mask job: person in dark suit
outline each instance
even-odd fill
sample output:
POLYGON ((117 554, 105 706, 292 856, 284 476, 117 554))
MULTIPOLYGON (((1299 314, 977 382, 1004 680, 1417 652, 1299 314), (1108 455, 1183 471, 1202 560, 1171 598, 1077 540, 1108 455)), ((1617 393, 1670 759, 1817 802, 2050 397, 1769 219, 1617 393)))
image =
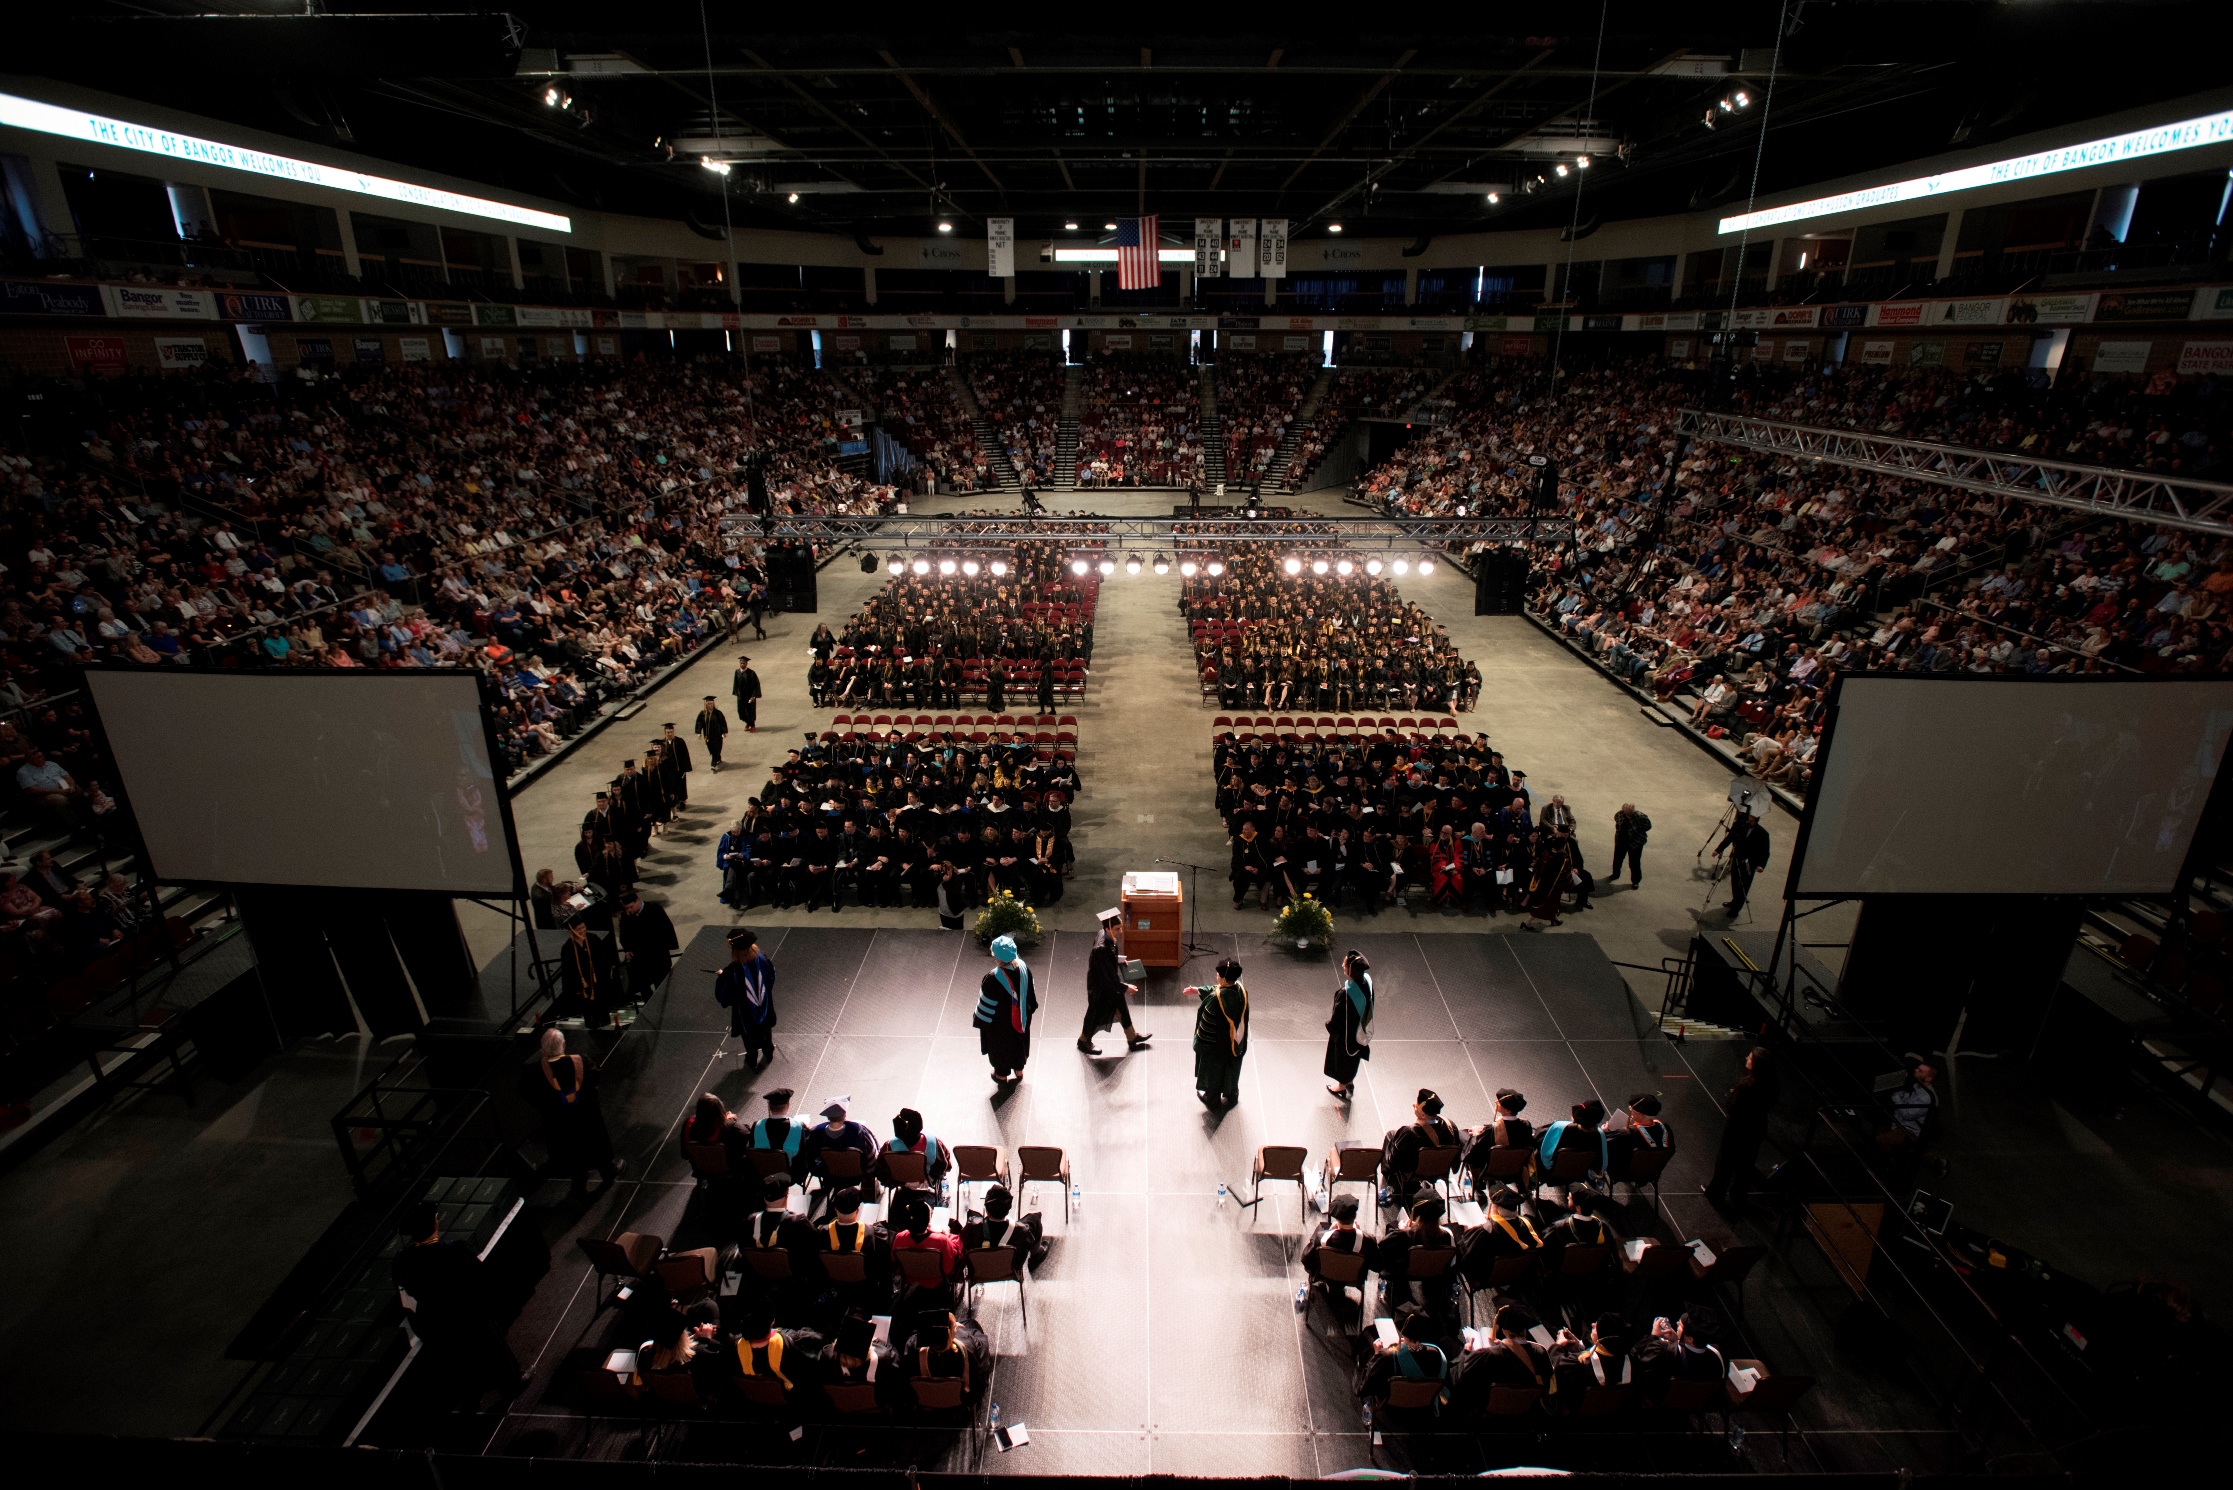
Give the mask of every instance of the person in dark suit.
POLYGON ((711 773, 720 771, 725 738, 730 726, 727 717, 718 707, 716 696, 706 695, 700 713, 694 718, 693 732, 704 740, 709 758, 711 773))
POLYGON ((550 1155, 549 1171, 570 1175, 575 1195, 586 1195, 589 1172, 597 1171, 603 1188, 616 1179, 619 1167, 598 1097, 596 1074, 581 1056, 567 1053, 565 1032, 551 1025, 542 1031, 538 1056, 523 1080, 524 1092, 543 1118, 542 1136, 550 1155))
POLYGON ((755 671, 750 667, 750 656, 740 656, 733 678, 732 694, 736 701, 738 717, 747 733, 756 732, 757 703, 762 695, 762 687, 755 671))
POLYGON ((1087 1007, 1076 1048, 1085 1053, 1097 1056, 1096 1036, 1112 1024, 1123 1025, 1128 1051, 1144 1047, 1153 1036, 1139 1032, 1134 1026, 1128 1000, 1138 989, 1122 981, 1121 952, 1116 941, 1115 927, 1121 920, 1121 912, 1102 913, 1098 939, 1089 954, 1087 972, 1087 1007))
POLYGON ((1716 859, 1730 852, 1731 898, 1723 909, 1732 918, 1741 910, 1748 896, 1754 874, 1768 865, 1770 854, 1770 837, 1764 826, 1749 812, 1740 811, 1734 823, 1715 850, 1716 859))
POLYGON ((1624 860, 1629 866, 1631 888, 1641 885, 1641 854, 1652 825, 1648 816, 1637 810, 1634 803, 1624 803, 1616 814, 1614 821, 1614 855, 1606 880, 1608 888, 1618 879, 1624 860))
POLYGON ((1770 1050, 1758 1045, 1747 1054, 1744 1073, 1728 1092, 1724 1130, 1717 1153, 1715 1169, 1704 1190, 1707 1199, 1718 1209, 1729 1213, 1741 1209, 1756 1177, 1757 1154, 1766 1136, 1768 1120, 1781 1093, 1770 1050))
POLYGON ((1661 1117, 1662 1105, 1660 1098, 1654 1093, 1640 1093, 1630 1098, 1627 1107, 1628 1120, 1623 1128, 1609 1136, 1609 1176, 1614 1179, 1626 1179, 1629 1175, 1631 1162, 1635 1154, 1646 1149, 1671 1150, 1674 1146, 1673 1130, 1661 1117))
POLYGON ((632 887, 619 892, 620 908, 615 920, 615 932, 626 966, 630 996, 639 1003, 648 1000, 668 978, 679 939, 664 906, 642 899, 632 887))
POLYGON ((391 1264, 394 1283, 413 1300, 413 1323, 432 1361, 442 1367, 463 1396, 468 1389, 475 1399, 491 1386, 510 1398, 530 1382, 509 1348, 501 1321, 491 1312, 491 1289, 482 1276, 483 1265, 467 1242, 441 1239, 438 1207, 424 1202, 408 1211, 402 1232, 411 1242, 396 1254, 391 1264))

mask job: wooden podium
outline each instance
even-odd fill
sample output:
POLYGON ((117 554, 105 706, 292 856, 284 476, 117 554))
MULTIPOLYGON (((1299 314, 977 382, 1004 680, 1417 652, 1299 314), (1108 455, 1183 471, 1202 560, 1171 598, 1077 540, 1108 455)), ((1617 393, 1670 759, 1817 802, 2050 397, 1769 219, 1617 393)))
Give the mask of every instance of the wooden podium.
POLYGON ((1122 953, 1150 967, 1178 968, 1184 964, 1183 897, 1176 872, 1128 872, 1123 876, 1121 898, 1122 918, 1120 936, 1122 953))

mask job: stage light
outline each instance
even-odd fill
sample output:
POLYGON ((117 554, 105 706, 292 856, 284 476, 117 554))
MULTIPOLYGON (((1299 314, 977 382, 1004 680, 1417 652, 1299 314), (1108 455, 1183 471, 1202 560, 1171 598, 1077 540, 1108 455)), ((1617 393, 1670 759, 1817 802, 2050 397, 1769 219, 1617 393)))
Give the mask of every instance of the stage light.
POLYGON ((1089 572, 1090 566, 1087 560, 1080 558, 1072 562, 1071 568, 1074 575, 1082 577, 1089 572))
POLYGON ((1153 561, 1152 568, 1154 573, 1158 575, 1164 575, 1168 573, 1171 566, 1169 558, 1158 554, 1153 561))
POLYGON ((1302 570, 1302 561, 1297 557, 1291 556, 1285 560, 1283 567, 1284 572, 1290 576, 1295 576, 1300 574, 1302 570))
POLYGON ((1466 504, 1460 503, 1455 505, 1454 515, 1459 518, 1464 518, 1467 514, 1467 509, 1466 504))
POLYGON ((1336 572, 1343 577, 1347 577, 1354 573, 1354 564, 1349 559, 1341 559, 1335 566, 1336 572))
POLYGON ((1104 224, 1104 231, 1115 231, 1119 225, 1115 222, 1111 221, 1104 224))
POLYGON ((1710 130, 1716 127, 1717 121, 1714 109, 1709 106, 1704 115, 1702 121, 1705 127, 1710 130))
POLYGON ((570 108, 573 102, 570 96, 557 87, 553 86, 545 91, 544 100, 546 106, 563 109, 570 108))
POLYGON ((1587 169, 1590 165, 1590 158, 1585 155, 1578 156, 1575 163, 1578 169, 1587 169))
POLYGON ((1377 576, 1382 572, 1383 566, 1382 561, 1377 558, 1372 558, 1367 560, 1364 567, 1367 574, 1371 576, 1377 576))
POLYGON ((962 561, 961 568, 964 575, 970 577, 976 577, 980 572, 980 566, 977 560, 971 559, 962 561))
POLYGON ((1741 110, 1749 106, 1750 100, 1749 95, 1742 89, 1733 94, 1734 107, 1741 110))
POLYGON ((1143 566, 1140 558, 1136 555, 1127 555, 1124 561, 1124 567, 1128 575, 1136 575, 1140 573, 1143 566))
POLYGON ((1432 574, 1435 567, 1434 562, 1430 557, 1422 556, 1417 562, 1418 573, 1423 576, 1432 574))
POLYGON ((1213 559, 1206 565, 1206 572, 1211 577, 1220 577, 1225 571, 1225 567, 1221 561, 1213 559))
POLYGON ((1329 562, 1321 558, 1313 561, 1310 566, 1314 575, 1323 576, 1329 571, 1329 562))
POLYGON ((1399 576, 1409 573, 1409 562, 1401 557, 1392 561, 1391 568, 1394 574, 1399 576))
POLYGON ((940 221, 937 226, 937 230, 941 233, 951 233, 953 230, 951 222, 947 221, 940 221))
POLYGON ((730 163, 726 161, 717 161, 710 157, 701 157, 701 167, 717 174, 726 176, 730 173, 732 168, 730 163))
POLYGON ((1328 231, 1332 234, 1340 234, 1343 230, 1342 225, 1338 222, 1328 224, 1328 231))
POLYGON ((914 574, 918 576, 925 576, 930 572, 931 566, 927 559, 917 558, 913 563, 911 567, 914 574))
POLYGON ((1498 193, 1492 192, 1487 194, 1487 202, 1492 205, 1499 203, 1500 198, 1498 193))
POLYGON ((1193 559, 1181 561, 1180 570, 1183 577, 1191 579, 1198 573, 1198 565, 1193 559))
POLYGON ((1079 224, 1075 221, 1065 221, 1063 225, 1065 231, 1077 231, 1079 224))
POLYGON ((1569 174, 1568 167, 1563 163, 1559 163, 1554 167, 1555 175, 1560 178, 1564 178, 1569 174))
POLYGON ((946 559, 939 562, 938 568, 941 575, 949 577, 957 573, 958 565, 953 559, 946 559))
POLYGON ((996 578, 1005 576, 1008 571, 1008 565, 1004 560, 994 559, 989 566, 990 574, 996 578))
POLYGON ((903 559, 899 554, 894 553, 889 558, 885 567, 891 575, 897 576, 903 573, 905 566, 903 559))
POLYGON ((787 201, 792 204, 796 204, 800 199, 800 194, 794 191, 788 194, 787 201))
POLYGON ((1104 577, 1112 576, 1115 571, 1115 562, 1107 557, 1103 557, 1096 566, 1100 574, 1104 577))

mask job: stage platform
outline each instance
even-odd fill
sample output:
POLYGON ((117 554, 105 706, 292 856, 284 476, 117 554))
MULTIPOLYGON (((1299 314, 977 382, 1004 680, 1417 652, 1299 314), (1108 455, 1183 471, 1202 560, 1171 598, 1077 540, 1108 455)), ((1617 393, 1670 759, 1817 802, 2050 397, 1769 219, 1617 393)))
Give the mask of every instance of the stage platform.
MULTIPOLYGON (((1377 1043, 1347 1112, 1327 1094, 1320 1067, 1335 974, 1330 961, 1229 934, 1178 973, 1153 973, 1135 1016, 1153 1048, 1091 1059, 1075 1050, 1089 937, 1057 932, 1032 957, 1046 1000, 1025 1081, 999 1101, 968 1021, 987 959, 961 934, 789 927, 764 939, 780 970, 777 1058, 765 1072, 746 1072, 708 989, 722 952, 719 929, 700 930, 680 958, 674 983, 627 1033, 573 1037, 600 1060, 605 1108, 627 1170, 620 1182, 586 1202, 550 1181, 536 1199, 554 1264, 510 1334, 535 1383, 501 1418, 454 1419, 431 1435, 440 1448, 501 1454, 1057 1474, 1325 1475, 1375 1462, 1354 1400, 1348 1341, 1323 1304, 1295 1313, 1305 1215, 1293 1186, 1271 1186, 1256 1211, 1215 1202, 1220 1179, 1242 1195, 1259 1144, 1301 1144, 1317 1158, 1338 1138, 1373 1139, 1405 1120, 1418 1086, 1435 1087, 1461 1125, 1483 1121, 1496 1087, 1519 1087, 1542 1122, 1592 1094, 1614 1104, 1643 1089, 1661 1092, 1679 1141, 1658 1213, 1647 1196, 1631 1204, 1622 1231, 1727 1244, 1768 1238, 1717 1216, 1699 1198, 1741 1046, 1665 1041, 1592 937, 1363 934, 1341 938, 1371 957, 1379 989, 1377 1043), (574 1239, 651 1231, 678 1247, 707 1243, 675 1129, 697 1092, 715 1090, 738 1112, 764 1114, 759 1092, 792 1086, 804 1110, 840 1093, 881 1137, 900 1106, 914 1106, 947 1142, 1056 1143, 1067 1149, 1085 1204, 1067 1223, 1057 1186, 1032 1186, 1026 1208, 1045 1213, 1053 1252, 1031 1284, 1028 1333, 1012 1289, 986 1290, 977 1307, 999 1358, 992 1396, 1031 1432, 1028 1448, 1002 1456, 980 1434, 908 1424, 808 1423, 797 1441, 769 1423, 592 1413, 579 1381, 610 1349, 638 1339, 618 1308, 592 1316, 597 1287, 574 1239), (1245 962, 1256 1021, 1240 1107, 1213 1117, 1193 1097, 1189 1042, 1194 1002, 1177 992, 1228 952, 1245 962)), ((1804 1238, 1764 1264, 1748 1289, 1747 1325, 1729 1321, 1732 1348, 1825 1380, 1788 1445, 1756 1433, 1740 1461, 1722 1436, 1642 1421, 1599 1433, 1389 1433, 1380 1465, 1459 1474, 1524 1462, 1610 1470, 1948 1467, 1952 1441, 1906 1393, 1842 1375, 1805 1296, 1837 1285, 1804 1238)), ((427 1424, 375 1423, 366 1443, 423 1442, 427 1424)))

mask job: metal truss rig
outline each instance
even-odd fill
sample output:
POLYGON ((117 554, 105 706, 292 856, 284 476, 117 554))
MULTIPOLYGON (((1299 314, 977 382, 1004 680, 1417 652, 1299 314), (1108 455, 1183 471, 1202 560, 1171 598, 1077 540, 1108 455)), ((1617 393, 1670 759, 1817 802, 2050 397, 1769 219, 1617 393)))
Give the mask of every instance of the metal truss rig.
POLYGON ((1302 518, 1216 519, 1002 515, 994 517, 880 516, 833 514, 735 514, 724 517, 724 537, 733 544, 748 541, 793 541, 826 544, 857 542, 874 547, 931 549, 1034 540, 1081 546, 1134 546, 1180 550, 1236 543, 1335 545, 1357 549, 1526 542, 1571 542, 1574 524, 1566 515, 1447 518, 1302 518))
POLYGON ((1855 431, 1808 426, 1736 414, 1685 409, 1680 416, 1679 433, 1751 450, 1930 482, 1944 486, 2062 508, 2233 537, 2233 485, 2044 460, 1855 431))

